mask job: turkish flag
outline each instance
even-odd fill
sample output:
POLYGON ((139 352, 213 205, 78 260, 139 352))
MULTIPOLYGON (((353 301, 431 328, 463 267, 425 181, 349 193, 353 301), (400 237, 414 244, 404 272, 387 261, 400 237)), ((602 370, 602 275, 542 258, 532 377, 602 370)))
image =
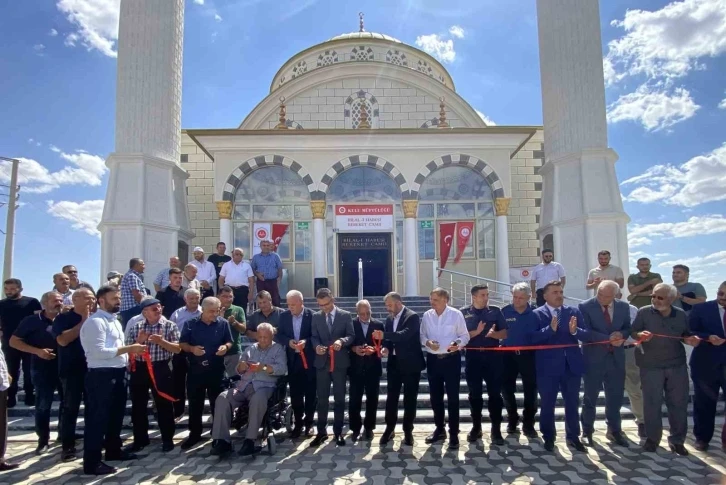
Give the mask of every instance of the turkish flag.
POLYGON ((276 252, 281 241, 287 231, 289 227, 289 223, 272 223, 272 233, 271 237, 274 244, 274 251, 276 252))
POLYGON ((458 235, 457 244, 457 254, 455 259, 455 263, 459 262, 473 232, 474 226, 474 221, 469 221, 467 222, 457 222, 457 237, 458 235))
MULTIPOLYGON (((440 268, 445 268, 447 262, 450 254, 451 247, 452 247, 456 229, 456 225, 455 221, 450 223, 439 223, 440 241, 439 247, 440 249, 440 268)), ((438 275, 441 276, 441 270, 438 275)))

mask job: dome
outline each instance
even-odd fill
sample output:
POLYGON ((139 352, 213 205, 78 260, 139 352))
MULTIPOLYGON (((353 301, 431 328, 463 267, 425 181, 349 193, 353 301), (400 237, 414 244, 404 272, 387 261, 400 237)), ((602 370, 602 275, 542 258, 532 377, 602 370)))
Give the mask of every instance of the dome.
POLYGON ((363 31, 363 32, 358 31, 358 32, 345 33, 328 39, 328 42, 336 40, 344 40, 359 39, 376 39, 385 40, 398 43, 402 43, 401 41, 385 34, 370 32, 363 31))

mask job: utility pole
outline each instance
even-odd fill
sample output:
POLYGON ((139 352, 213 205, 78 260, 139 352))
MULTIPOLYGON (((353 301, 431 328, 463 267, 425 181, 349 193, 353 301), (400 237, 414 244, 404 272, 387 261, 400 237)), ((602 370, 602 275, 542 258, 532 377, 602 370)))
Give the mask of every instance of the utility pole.
POLYGON ((0 160, 11 162, 11 177, 9 191, 9 200, 7 206, 7 218, 6 225, 3 276, 3 282, 12 276, 13 253, 14 241, 15 217, 18 187, 17 183, 18 175, 19 160, 1 157, 0 160))

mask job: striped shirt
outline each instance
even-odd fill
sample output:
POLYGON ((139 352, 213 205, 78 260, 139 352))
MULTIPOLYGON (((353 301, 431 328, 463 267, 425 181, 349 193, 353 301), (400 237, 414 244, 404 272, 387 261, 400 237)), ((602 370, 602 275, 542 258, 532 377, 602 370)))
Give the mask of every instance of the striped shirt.
POLYGON ((142 295, 142 296, 146 294, 145 286, 140 274, 133 270, 129 270, 123 277, 120 284, 121 302, 120 311, 125 311, 135 307, 139 304, 134 300, 133 290, 138 290, 142 295))
MULTIPOLYGON (((143 331, 148 335, 161 335, 163 339, 170 343, 179 343, 180 333, 177 325, 173 322, 161 316, 159 321, 155 324, 150 324, 145 320, 136 323, 126 337, 126 345, 131 345, 136 343, 139 333, 143 331)), ((143 344, 145 344, 151 356, 152 362, 164 361, 172 358, 173 353, 154 343, 148 341, 143 344)), ((142 361, 141 355, 136 355, 136 361, 142 361)))
POLYGON ((0 348, 0 391, 6 391, 10 386, 10 380, 7 365, 4 354, 0 348))

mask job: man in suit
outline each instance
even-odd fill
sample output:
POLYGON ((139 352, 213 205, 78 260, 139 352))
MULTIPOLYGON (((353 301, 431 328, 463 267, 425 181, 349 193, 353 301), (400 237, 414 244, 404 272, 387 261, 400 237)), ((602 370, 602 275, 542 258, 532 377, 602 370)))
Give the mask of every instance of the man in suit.
POLYGON ((532 345, 573 345, 573 347, 536 351, 537 383, 541 401, 540 414, 540 428, 544 441, 544 446, 547 451, 554 451, 555 429, 555 407, 558 391, 562 394, 565 404, 566 434, 566 444, 582 452, 587 451, 579 439, 580 426, 578 413, 580 384, 584 369, 584 364, 581 350, 578 346, 578 340, 586 340, 582 313, 576 308, 563 305, 564 297, 561 282, 556 280, 545 285, 544 294, 546 304, 534 310, 539 322, 539 331, 532 334, 532 345))
POLYGON ((597 399, 604 385, 606 404, 607 439, 621 446, 628 447, 629 443, 622 433, 620 409, 624 398, 625 382, 625 352, 622 346, 631 329, 630 310, 628 303, 614 299, 619 292, 619 285, 615 281, 605 280, 598 287, 595 297, 579 304, 579 309, 583 316, 585 330, 590 333, 590 341, 611 341, 606 345, 595 345, 584 347, 583 352, 585 364, 583 409, 581 419, 586 446, 594 446, 593 438, 597 399))
POLYGON ((287 361, 291 402, 294 419, 294 426, 290 435, 290 439, 298 439, 303 433, 306 438, 312 436, 313 432, 312 424, 316 406, 316 371, 313 365, 315 358, 315 350, 311 340, 312 336, 312 328, 313 310, 304 307, 302 293, 297 290, 292 290, 287 293, 286 298, 288 309, 280 313, 277 335, 275 339, 287 349, 287 361), (304 354, 308 365, 306 370, 303 365, 302 354, 304 354))
MULTIPOLYGON (((351 364, 349 370, 350 383, 349 412, 349 422, 352 435, 351 440, 357 443, 362 426, 364 430, 364 439, 368 441, 373 440, 373 431, 375 427, 376 413, 378 405, 380 382, 382 371, 381 358, 376 354, 373 336, 374 331, 384 331, 384 326, 382 322, 371 318, 371 307, 368 300, 361 300, 356 304, 357 317, 353 321, 355 335, 351 350, 351 364), (361 420, 362 397, 365 392, 366 399, 365 421, 361 420)), ((381 352, 381 357, 387 355, 387 349, 383 348, 381 352)))
POLYGON ((350 347, 354 338, 354 333, 352 319, 350 313, 337 307, 331 292, 328 288, 322 288, 315 294, 320 311, 313 314, 312 323, 312 335, 311 340, 316 352, 314 364, 316 369, 317 391, 318 400, 317 407, 318 420, 316 437, 311 443, 310 448, 318 447, 328 438, 327 431, 330 388, 332 381, 334 398, 334 421, 333 428, 336 444, 344 447, 345 441, 342 435, 345 407, 345 396, 347 375, 350 362, 350 347))
MULTIPOLYGON (((726 394, 726 325, 726 280, 718 288, 716 300, 694 305, 689 316, 689 323, 690 331, 705 342, 694 348, 690 360, 690 369, 694 387, 694 434, 696 439, 695 448, 701 451, 707 451, 714 433, 715 419, 719 392, 719 388, 726 394)), ((722 434, 722 449, 726 452, 726 434, 722 434)))
POLYGON ((404 415, 403 419, 404 445, 413 446, 413 426, 416 413, 416 408, 421 372, 426 367, 420 340, 420 320, 419 315, 403 305, 401 297, 398 293, 392 292, 385 295, 384 300, 389 316, 386 320, 384 333, 379 331, 374 332, 374 338, 382 338, 389 354, 387 366, 387 377, 388 381, 385 416, 386 427, 379 444, 384 445, 393 439, 397 420, 398 406, 402 388, 404 395, 404 415))

